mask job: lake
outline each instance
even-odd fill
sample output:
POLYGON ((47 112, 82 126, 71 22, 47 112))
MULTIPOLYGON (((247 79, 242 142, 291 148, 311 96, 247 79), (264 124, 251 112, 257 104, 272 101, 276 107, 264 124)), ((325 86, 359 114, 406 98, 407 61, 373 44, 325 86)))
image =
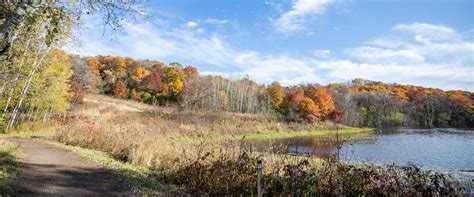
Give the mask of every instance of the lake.
MULTIPOLYGON (((422 129, 400 128, 393 128, 375 132, 373 136, 367 139, 359 140, 347 141, 340 143, 340 158, 347 161, 362 162, 361 161, 381 164, 386 163, 395 163, 401 165, 407 164, 409 162, 416 164, 426 169, 455 172, 467 171, 474 172, 474 131, 455 129, 422 129)), ((256 140, 249 142, 259 151, 265 150, 266 151, 278 149, 289 154, 296 154, 300 155, 311 154, 321 158, 326 158, 337 153, 337 140, 320 139, 312 137, 295 138, 256 140)))

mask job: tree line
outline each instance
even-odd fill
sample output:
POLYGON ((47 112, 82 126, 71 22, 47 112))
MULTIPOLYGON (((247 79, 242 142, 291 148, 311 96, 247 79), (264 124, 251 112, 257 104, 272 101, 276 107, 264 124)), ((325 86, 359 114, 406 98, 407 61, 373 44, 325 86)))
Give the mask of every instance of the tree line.
POLYGON ((120 28, 120 23, 128 13, 139 13, 131 4, 122 2, 80 1, 30 4, 16 1, 0 4, 0 130, 7 130, 22 122, 46 121, 55 115, 65 112, 71 104, 81 103, 85 92, 102 93, 125 99, 131 99, 155 105, 177 105, 182 108, 206 110, 219 110, 242 113, 273 114, 287 121, 305 121, 312 122, 335 120, 347 125, 376 127, 395 126, 450 127, 474 127, 474 94, 466 91, 445 91, 438 89, 407 85, 389 84, 361 79, 355 79, 348 83, 323 85, 317 84, 307 84, 285 87, 276 82, 268 86, 256 83, 247 77, 237 80, 232 80, 217 76, 201 76, 195 67, 182 65, 174 62, 167 65, 158 61, 144 60, 140 61, 130 58, 106 56, 83 57, 67 54, 60 50, 71 38, 71 30, 78 27, 80 16, 93 13, 102 13, 104 24, 113 28, 120 28))
POLYGON ((276 82, 266 86, 255 82, 246 77, 236 80, 231 80, 218 76, 200 76, 196 68, 192 66, 183 66, 175 61, 167 65, 158 61, 145 60, 140 61, 129 58, 107 56, 85 57, 73 56, 74 81, 78 82, 87 91, 112 95, 119 98, 131 99, 151 104, 162 105, 175 104, 183 108, 228 111, 232 112, 273 114, 287 121, 305 121, 314 122, 330 120, 337 120, 346 125, 355 126, 383 127, 392 126, 449 127, 474 127, 474 110, 473 93, 465 91, 444 91, 439 89, 408 85, 390 84, 357 78, 347 83, 335 83, 326 85, 314 84, 302 84, 294 86, 285 87, 276 82))

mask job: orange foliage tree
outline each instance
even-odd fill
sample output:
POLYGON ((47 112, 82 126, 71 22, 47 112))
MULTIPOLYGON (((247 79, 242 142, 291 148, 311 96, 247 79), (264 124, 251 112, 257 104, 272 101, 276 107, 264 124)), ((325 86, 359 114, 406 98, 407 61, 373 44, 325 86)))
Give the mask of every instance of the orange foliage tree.
POLYGON ((101 64, 96 58, 88 58, 86 62, 89 67, 96 76, 100 76, 100 72, 101 64))
POLYGON ((197 68, 194 67, 190 65, 188 66, 186 66, 183 70, 183 71, 186 76, 186 78, 188 78, 193 77, 198 75, 198 73, 197 68))
POLYGON ((320 121, 319 112, 320 111, 318 107, 311 98, 305 98, 301 100, 298 105, 299 114, 301 118, 311 121, 320 121))
POLYGON ((328 116, 333 112, 334 108, 334 102, 331 95, 328 92, 323 86, 317 85, 309 85, 307 92, 308 97, 314 101, 315 105, 317 105, 319 109, 319 117, 324 118, 328 116))
POLYGON ((113 94, 117 97, 122 98, 127 98, 127 91, 126 93, 127 88, 125 84, 121 81, 118 81, 116 84, 116 85, 113 90, 113 94))

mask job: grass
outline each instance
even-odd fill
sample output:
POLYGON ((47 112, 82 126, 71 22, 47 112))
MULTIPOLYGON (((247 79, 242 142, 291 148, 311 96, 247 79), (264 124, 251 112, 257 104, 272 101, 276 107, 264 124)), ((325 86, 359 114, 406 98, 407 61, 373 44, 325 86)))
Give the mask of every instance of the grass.
POLYGON ((18 172, 16 160, 21 154, 18 146, 6 141, 0 139, 0 196, 7 195, 12 192, 12 184, 14 180, 17 176, 18 172))
MULTIPOLYGON (((57 141, 67 144, 107 152, 117 159, 135 164, 154 167, 161 166, 166 158, 171 161, 173 156, 187 149, 191 149, 193 145, 201 143, 209 144, 213 147, 219 149, 220 142, 233 140, 248 139, 280 138, 291 137, 318 137, 335 138, 334 123, 324 122, 311 124, 294 122, 283 122, 272 116, 219 112, 201 112, 166 108, 162 111, 158 108, 154 108, 153 111, 144 111, 128 110, 134 107, 133 103, 128 104, 128 108, 115 107, 111 105, 99 104, 90 100, 86 104, 77 108, 68 115, 68 120, 55 137, 57 141)), ((366 138, 370 135, 369 128, 353 128, 341 126, 340 132, 341 137, 366 138)))
MULTIPOLYGON (((180 110, 176 108, 147 107, 136 103, 93 95, 86 98, 86 104, 75 109, 68 114, 61 127, 55 126, 54 139, 61 143, 51 142, 101 164, 108 168, 119 172, 129 179, 135 191, 146 194, 178 194, 184 191, 197 195, 255 195, 255 160, 264 160, 264 170, 265 190, 268 195, 284 194, 293 195, 338 195, 361 196, 373 194, 386 195, 393 193, 402 196, 424 195, 449 193, 452 184, 444 175, 420 171, 417 167, 401 168, 392 166, 382 167, 366 165, 355 166, 338 162, 326 161, 309 156, 292 156, 278 153, 252 152, 242 145, 242 138, 252 140, 257 139, 303 137, 335 138, 334 124, 326 122, 312 124, 295 122, 283 122, 272 116, 219 112, 180 110), (437 183, 444 180, 442 186, 437 183)), ((366 128, 351 128, 340 125, 339 133, 342 139, 361 139, 370 137, 372 129, 366 128)))
MULTIPOLYGON (((272 139, 290 138, 299 137, 307 137, 330 138, 336 138, 336 130, 316 130, 314 131, 286 131, 264 132, 241 134, 234 135, 232 134, 216 134, 205 136, 205 139, 212 142, 219 142, 228 140, 241 139, 251 140, 272 139)), ((373 128, 346 128, 344 129, 340 129, 338 132, 342 140, 356 140, 365 139, 369 138, 373 136, 373 128)), ((199 142, 202 140, 199 138, 181 135, 177 136, 169 137, 169 141, 176 143, 194 143, 199 142)))
POLYGON ((36 135, 52 135, 57 128, 61 123, 57 121, 53 120, 52 120, 44 122, 40 121, 36 122, 25 122, 20 124, 16 126, 7 133, 1 134, 0 133, 0 137, 30 137, 36 135))

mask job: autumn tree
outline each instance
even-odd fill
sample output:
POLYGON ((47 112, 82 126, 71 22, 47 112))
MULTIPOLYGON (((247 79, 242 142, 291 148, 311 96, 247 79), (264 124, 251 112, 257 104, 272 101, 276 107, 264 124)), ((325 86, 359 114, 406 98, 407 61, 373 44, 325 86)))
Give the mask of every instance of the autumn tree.
POLYGON ((190 65, 188 66, 186 66, 183 70, 183 71, 186 76, 186 78, 194 77, 198 75, 198 73, 197 68, 194 67, 190 65))
POLYGON ((148 75, 142 80, 141 85, 141 89, 142 89, 153 94, 159 93, 162 89, 163 88, 163 84, 161 80, 161 77, 159 73, 158 73, 155 72, 148 75))
POLYGON ((120 57, 114 57, 113 60, 114 70, 117 76, 121 78, 121 77, 125 77, 127 74, 127 65, 124 58, 120 57))
POLYGON ((288 90, 285 101, 286 101, 285 106, 287 109, 296 108, 301 100, 304 99, 304 89, 300 87, 293 87, 288 90))
POLYGON ((304 98, 299 102, 298 107, 300 117, 306 120, 311 121, 319 121, 320 119, 320 114, 319 112, 320 110, 313 100, 309 98, 304 98))
POLYGON ((308 97, 314 101, 315 105, 317 105, 319 110, 319 117, 323 118, 328 116, 334 109, 334 102, 333 102, 331 94, 327 92, 326 88, 322 86, 318 85, 309 85, 307 90, 306 93, 308 97))
POLYGON ((127 98, 127 88, 125 84, 121 81, 118 81, 115 86, 113 90, 114 97, 115 96, 119 98, 127 98))
POLYGON ((141 67, 137 68, 133 71, 133 72, 130 78, 133 80, 137 81, 141 79, 149 74, 149 71, 141 67))
POLYGON ((284 89, 278 82, 274 82, 268 87, 267 92, 269 93, 271 100, 271 104, 272 108, 276 110, 280 110, 283 104, 285 95, 284 89))
POLYGON ((133 88, 130 92, 130 98, 137 101, 142 101, 141 97, 138 91, 134 89, 133 88))
POLYGON ((161 80, 168 85, 170 92, 171 95, 178 96, 179 92, 183 86, 183 81, 185 77, 185 73, 180 68, 181 66, 177 63, 171 64, 172 66, 166 67, 166 68, 163 73, 164 78, 161 80))
POLYGON ((86 62, 87 62, 87 64, 94 74, 98 77, 100 76, 101 63, 95 58, 91 57, 92 58, 88 58, 86 62))

